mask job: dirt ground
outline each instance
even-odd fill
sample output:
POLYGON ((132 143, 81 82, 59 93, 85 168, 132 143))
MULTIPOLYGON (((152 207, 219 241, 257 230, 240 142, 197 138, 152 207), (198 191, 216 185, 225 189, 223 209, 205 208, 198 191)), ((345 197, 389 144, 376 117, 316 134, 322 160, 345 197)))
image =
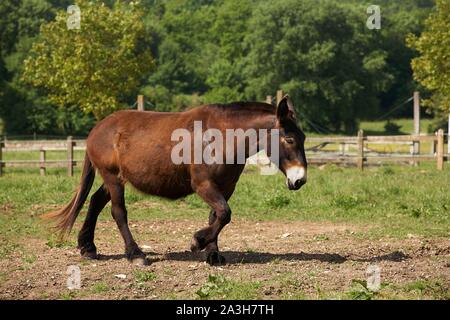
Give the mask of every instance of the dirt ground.
POLYGON ((221 235, 219 244, 228 264, 220 267, 211 267, 204 262, 204 253, 194 254, 187 251, 192 234, 205 224, 198 221, 157 221, 131 222, 131 230, 151 262, 149 266, 134 266, 123 257, 123 243, 113 221, 99 221, 96 233, 96 242, 100 260, 82 260, 75 246, 56 247, 48 245, 45 240, 30 239, 23 243, 23 249, 14 252, 6 259, 0 260, 2 279, 0 283, 0 299, 155 299, 180 298, 197 299, 196 291, 208 280, 208 275, 220 273, 226 278, 238 282, 258 283, 257 297, 264 299, 295 298, 342 298, 342 294, 350 289, 353 279, 367 280, 366 270, 369 265, 375 264, 381 268, 381 282, 400 289, 410 283, 438 279, 444 284, 443 290, 448 292, 450 280, 450 239, 425 239, 411 235, 406 239, 385 239, 373 240, 356 235, 362 231, 361 227, 339 224, 303 222, 252 222, 236 220, 226 227, 221 235), (67 290, 67 267, 76 264, 81 269, 81 290, 67 290), (136 272, 150 272, 156 276, 150 281, 138 282, 136 272))

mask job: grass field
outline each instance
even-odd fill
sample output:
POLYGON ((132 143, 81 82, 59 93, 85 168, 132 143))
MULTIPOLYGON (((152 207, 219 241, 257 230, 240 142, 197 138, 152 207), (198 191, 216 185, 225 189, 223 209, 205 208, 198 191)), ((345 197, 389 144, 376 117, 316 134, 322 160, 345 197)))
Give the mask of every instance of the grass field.
MULTIPOLYGON (((413 119, 393 119, 388 122, 397 126, 398 126, 398 131, 389 131, 386 127, 388 120, 378 121, 362 121, 360 124, 360 128, 364 130, 367 135, 378 135, 401 134, 411 134, 414 132, 413 119)), ((420 133, 433 133, 433 130, 431 130, 432 123, 432 119, 421 119, 420 124, 420 133)))
MULTIPOLYGON (((331 165, 309 169, 307 185, 298 192, 287 191, 283 175, 261 176, 253 166, 244 173, 230 202, 233 213, 233 223, 225 228, 220 243, 229 264, 218 268, 203 264, 204 257, 187 252, 190 236, 207 222, 208 207, 195 195, 174 201, 143 195, 128 187, 126 196, 131 229, 140 244, 145 246, 153 263, 146 267, 131 266, 123 257, 123 244, 107 207, 101 215, 96 235, 99 252, 105 256, 97 262, 80 260, 76 247, 76 231, 65 242, 58 242, 48 226, 40 221, 38 215, 63 205, 69 200, 78 182, 78 170, 74 178, 65 177, 65 170, 51 169, 47 177, 40 177, 37 170, 11 169, 0 179, 0 298, 57 298, 62 299, 85 298, 150 298, 169 299, 174 298, 205 299, 209 298, 370 299, 406 298, 411 299, 449 299, 450 233, 450 173, 449 166, 442 172, 436 171, 432 163, 417 167, 386 166, 368 169, 362 172, 352 168, 341 168, 331 165), (69 264, 81 265, 84 276, 82 289, 71 291, 65 288, 65 270, 69 264), (370 263, 378 263, 383 269, 381 290, 377 292, 367 290, 365 270, 370 263), (115 274, 126 274, 126 280, 118 279, 115 274)), ((79 230, 79 220, 74 230, 79 230)))

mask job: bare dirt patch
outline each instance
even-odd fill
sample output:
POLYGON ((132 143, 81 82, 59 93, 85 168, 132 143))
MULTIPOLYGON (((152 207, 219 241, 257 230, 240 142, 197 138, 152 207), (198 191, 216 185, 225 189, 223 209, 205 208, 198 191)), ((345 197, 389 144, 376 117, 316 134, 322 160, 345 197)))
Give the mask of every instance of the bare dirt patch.
POLYGON ((96 233, 96 241, 100 260, 82 260, 74 245, 60 248, 50 246, 43 240, 29 239, 21 244, 21 249, 13 252, 0 260, 0 299, 59 299, 66 298, 89 299, 135 299, 198 298, 196 292, 207 280, 210 274, 220 274, 233 281, 258 283, 257 297, 265 299, 282 298, 328 298, 339 297, 350 289, 353 279, 367 279, 366 270, 369 265, 376 264, 381 268, 382 283, 402 287, 412 282, 438 279, 445 284, 444 290, 448 291, 450 279, 450 240, 442 238, 432 239, 413 237, 406 239, 385 239, 373 240, 357 238, 354 232, 361 231, 360 227, 340 224, 301 222, 260 222, 237 220, 227 226, 221 235, 219 244, 227 262, 226 266, 212 267, 204 262, 204 253, 194 254, 187 251, 192 234, 205 224, 197 221, 160 220, 131 222, 131 230, 152 263, 148 266, 135 266, 127 262, 123 255, 123 242, 113 221, 100 221, 96 233), (81 268, 81 290, 67 290, 67 268, 72 264, 81 268))

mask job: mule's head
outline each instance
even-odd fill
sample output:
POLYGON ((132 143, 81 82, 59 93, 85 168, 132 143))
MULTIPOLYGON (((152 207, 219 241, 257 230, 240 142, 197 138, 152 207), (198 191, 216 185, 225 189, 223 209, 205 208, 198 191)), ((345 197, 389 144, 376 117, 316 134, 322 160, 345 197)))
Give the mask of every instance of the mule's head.
POLYGON ((290 190, 298 190, 307 182, 307 164, 304 147, 305 135, 302 130, 298 126, 294 107, 290 98, 286 94, 277 106, 276 114, 277 120, 276 128, 279 129, 279 169, 286 175, 286 184, 290 190))

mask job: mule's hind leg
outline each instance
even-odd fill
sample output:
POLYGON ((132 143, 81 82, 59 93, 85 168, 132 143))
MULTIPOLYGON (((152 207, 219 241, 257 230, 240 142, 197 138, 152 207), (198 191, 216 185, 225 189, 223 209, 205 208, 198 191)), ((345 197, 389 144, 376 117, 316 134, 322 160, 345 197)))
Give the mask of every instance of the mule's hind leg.
POLYGON ((97 252, 96 247, 94 243, 94 234, 97 220, 98 216, 107 203, 110 201, 110 196, 108 192, 103 185, 102 185, 91 197, 89 206, 85 220, 82 228, 79 233, 78 238, 78 247, 82 256, 88 258, 94 259, 97 258, 97 252))
POLYGON ((111 197, 112 208, 111 211, 113 217, 117 225, 125 243, 125 253, 128 260, 138 264, 145 264, 146 262, 145 255, 140 249, 133 238, 128 226, 127 213, 125 205, 124 192, 124 186, 120 179, 116 177, 110 177, 105 182, 111 197))

